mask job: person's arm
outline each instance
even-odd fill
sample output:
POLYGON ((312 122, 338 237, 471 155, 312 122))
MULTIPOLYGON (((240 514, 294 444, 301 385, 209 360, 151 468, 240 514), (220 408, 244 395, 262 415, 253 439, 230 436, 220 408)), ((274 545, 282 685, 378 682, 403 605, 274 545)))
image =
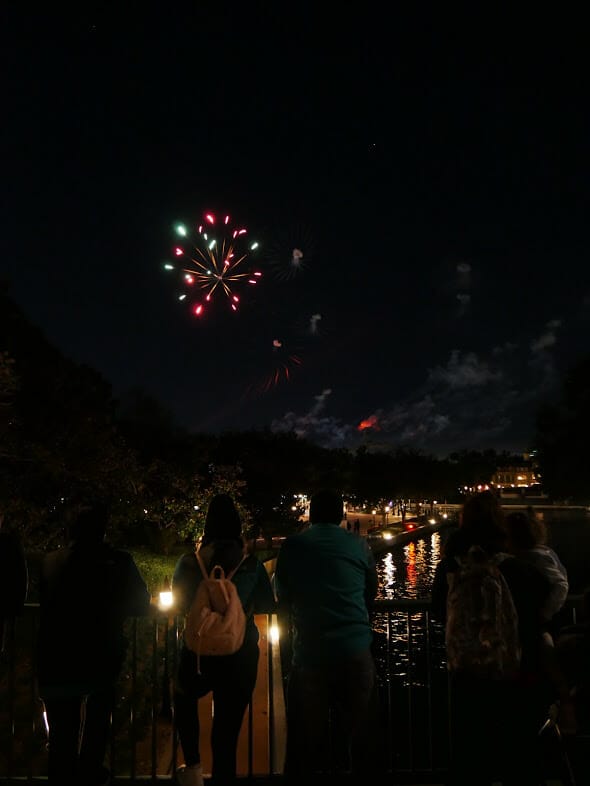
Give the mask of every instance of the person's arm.
POLYGON ((567 598, 569 591, 569 584, 567 572, 556 553, 551 549, 544 549, 544 558, 543 571, 550 581, 551 589, 545 605, 545 610, 546 616, 550 619, 562 608, 567 598))
POLYGON ((28 588, 28 569, 24 550, 21 540, 13 533, 2 533, 0 539, 0 579, 1 583, 0 602, 0 616, 12 617, 21 613, 26 599, 28 588))
POLYGON ((366 563, 365 586, 365 602, 369 610, 371 610, 378 592, 379 583, 375 559, 372 551, 369 545, 363 540, 363 546, 365 551, 366 563))
POLYGON ((150 607, 151 597, 145 582, 138 569, 131 555, 128 555, 128 560, 126 581, 125 604, 126 616, 146 616, 150 611, 150 607))
POLYGON ((289 570, 289 552, 288 539, 282 545, 277 558, 274 577, 275 589, 278 604, 280 608, 287 607, 290 603, 289 570))
POLYGON ((268 614, 276 612, 277 606, 273 589, 269 576, 265 567, 261 562, 257 560, 257 571, 256 582, 254 590, 254 613, 259 614, 268 614))
POLYGON ((289 540, 285 540, 280 549, 277 559, 274 576, 274 584, 277 601, 277 616, 280 633, 280 646, 281 660, 284 669, 288 670, 293 654, 293 636, 291 612, 291 605, 292 599, 289 574, 290 548, 287 544, 289 540))
POLYGON ((180 613, 187 613, 195 594, 197 586, 202 577, 200 569, 194 554, 184 554, 178 561, 175 568, 172 580, 172 588, 175 604, 180 613))
POLYGON ((277 601, 277 612, 280 626, 282 630, 289 630, 291 625, 291 618, 293 598, 292 577, 291 573, 292 555, 292 546, 287 539, 281 547, 277 559, 274 577, 274 584, 277 601))
POLYGON ((433 618, 442 623, 446 623, 446 609, 448 589, 448 579, 447 581, 448 565, 447 560, 443 558, 436 566, 431 592, 431 611, 433 618))

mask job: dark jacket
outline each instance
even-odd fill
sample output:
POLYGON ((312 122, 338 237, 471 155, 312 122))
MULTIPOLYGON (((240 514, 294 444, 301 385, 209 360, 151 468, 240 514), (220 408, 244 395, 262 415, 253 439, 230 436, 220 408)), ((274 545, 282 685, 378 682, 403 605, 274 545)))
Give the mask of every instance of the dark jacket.
POLYGON ((121 667, 126 651, 124 624, 127 617, 148 614, 150 606, 150 594, 130 554, 104 543, 94 544, 77 544, 50 553, 44 558, 40 587, 40 625, 38 643, 38 679, 41 696, 84 693, 114 681, 121 667))
POLYGON ((6 618, 13 617, 21 613, 26 598, 28 585, 28 573, 25 555, 22 543, 15 533, 1 530, 0 535, 0 618, 6 618))
MULTIPOLYGON (((247 624, 244 644, 258 642, 259 634, 254 621, 254 614, 272 613, 275 609, 275 601, 271 582, 265 567, 255 555, 248 555, 239 567, 233 578, 247 618, 247 624)), ((180 558, 175 568, 172 585, 176 606, 181 613, 186 614, 190 608, 199 584, 203 577, 195 553, 187 553, 180 558)), ((218 540, 212 542, 199 551, 208 573, 216 564, 222 567, 226 575, 236 568, 243 556, 243 545, 235 540, 218 540)))
MULTIPOLYGON (((551 590, 550 584, 537 568, 525 561, 509 555, 498 565, 510 589, 518 615, 519 623, 519 631, 522 649, 522 670, 528 672, 538 672, 539 662, 544 624, 543 609, 551 590)), ((432 616, 442 622, 446 622, 446 604, 448 588, 447 574, 458 569, 456 557, 464 556, 475 542, 460 528, 449 537, 445 546, 444 555, 436 567, 432 588, 432 616)))

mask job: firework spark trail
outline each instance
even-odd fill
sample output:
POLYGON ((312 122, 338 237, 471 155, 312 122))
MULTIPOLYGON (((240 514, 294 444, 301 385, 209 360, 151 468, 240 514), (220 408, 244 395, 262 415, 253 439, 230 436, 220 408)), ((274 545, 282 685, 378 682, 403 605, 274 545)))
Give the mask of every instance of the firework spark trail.
POLYGON ((275 361, 275 368, 265 378, 260 386, 261 392, 266 393, 280 384, 281 380, 287 382, 291 379, 291 374, 294 368, 300 366, 303 362, 301 357, 294 351, 285 350, 281 342, 275 340, 273 343, 274 351, 278 350, 283 352, 282 356, 275 361))

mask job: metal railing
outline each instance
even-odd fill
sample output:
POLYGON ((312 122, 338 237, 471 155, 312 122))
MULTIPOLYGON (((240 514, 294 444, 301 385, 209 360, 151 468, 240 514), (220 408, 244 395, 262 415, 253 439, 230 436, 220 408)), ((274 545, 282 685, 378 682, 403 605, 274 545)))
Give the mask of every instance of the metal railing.
MULTIPOLYGON (((373 622, 378 678, 371 723, 367 729, 367 753, 375 772, 403 777, 403 782, 441 782, 449 760, 448 685, 442 627, 431 619, 429 600, 381 600, 375 603, 373 622)), ((181 633, 180 619, 162 614, 154 617, 129 619, 127 633, 129 644, 127 658, 117 686, 108 764, 120 784, 169 782, 182 759, 174 723, 173 684, 181 633)), ((38 621, 38 607, 31 604, 9 629, 0 667, 0 783, 42 783, 47 773, 47 732, 43 705, 37 693, 35 678, 35 644, 38 621)), ((260 632, 260 663, 256 688, 243 725, 238 746, 238 775, 264 781, 282 775, 285 752, 286 728, 284 693, 287 660, 273 632, 276 621, 275 615, 257 615, 256 622, 260 632)), ((208 744, 212 709, 205 698, 200 703, 202 765, 206 774, 210 772, 211 758, 208 744)))

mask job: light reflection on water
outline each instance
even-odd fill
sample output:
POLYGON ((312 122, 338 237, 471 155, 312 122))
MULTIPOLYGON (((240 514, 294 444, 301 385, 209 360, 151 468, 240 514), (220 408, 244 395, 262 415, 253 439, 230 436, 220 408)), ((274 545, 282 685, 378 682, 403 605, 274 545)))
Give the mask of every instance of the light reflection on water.
MULTIPOLYGON (((444 529, 404 545, 394 546, 387 552, 376 558, 379 582, 377 599, 424 599, 430 595, 436 566, 441 557, 442 548, 451 530, 444 529)), ((375 653, 378 660, 387 660, 392 673, 416 684, 421 681, 419 659, 424 652, 426 631, 424 613, 408 614, 404 611, 389 614, 381 613, 373 615, 373 626, 376 642, 375 653), (412 626, 412 648, 410 657, 408 647, 408 625, 412 626)), ((588 578, 587 559, 590 552, 590 514, 588 510, 575 512, 554 510, 545 512, 544 518, 548 531, 549 543, 556 551, 567 570, 571 594, 581 593, 590 586, 588 578)), ((444 669, 444 630, 440 623, 433 621, 430 642, 434 667, 444 669)))
MULTIPOLYGON (((410 598, 421 599, 429 596, 436 566, 441 557, 442 547, 453 528, 443 529, 403 546, 393 546, 391 550, 376 559, 379 579, 378 598, 383 599, 410 598)), ((577 512, 556 510, 545 512, 543 518, 547 527, 549 545, 553 547, 567 569, 571 593, 580 593, 589 585, 587 563, 590 550, 590 512, 583 510, 577 512)))
POLYGON ((384 599, 411 598, 415 599, 427 597, 430 593, 435 569, 441 554, 441 536, 438 531, 423 538, 408 543, 402 546, 396 546, 377 559, 377 570, 379 579, 378 598, 384 599))
MULTIPOLYGON (((441 556, 442 537, 439 531, 403 545, 396 546, 376 559, 379 582, 377 599, 422 599, 429 596, 436 566, 441 556)), ((418 655, 425 652, 425 615, 421 612, 409 615, 405 612, 388 614, 374 614, 373 627, 376 639, 375 656, 378 661, 387 660, 388 668, 383 672, 402 678, 403 683, 410 679, 413 684, 421 683, 424 673, 418 677, 416 672, 418 655), (412 649, 408 648, 409 624, 412 628, 412 649)), ((435 649, 442 647, 442 629, 435 625, 433 633, 438 630, 438 641, 430 641, 435 649)), ((437 666, 445 668, 441 659, 437 666)))

